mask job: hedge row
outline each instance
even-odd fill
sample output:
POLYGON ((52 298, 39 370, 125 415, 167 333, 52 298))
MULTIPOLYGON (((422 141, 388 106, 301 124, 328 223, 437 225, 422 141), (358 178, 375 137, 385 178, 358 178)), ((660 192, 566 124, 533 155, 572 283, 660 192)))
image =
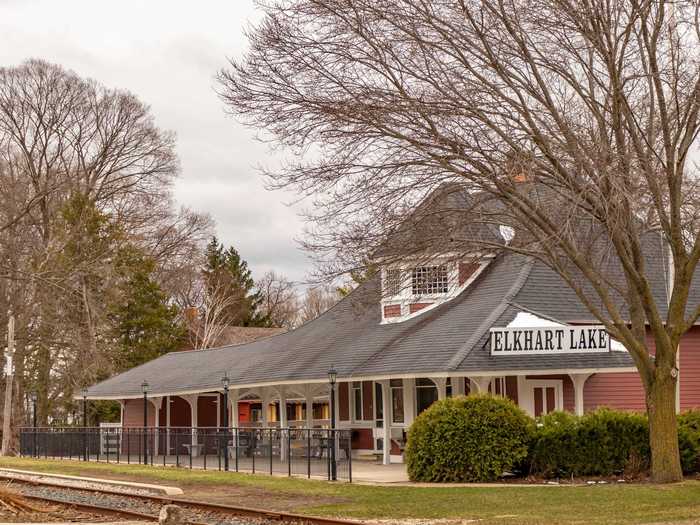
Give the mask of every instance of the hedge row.
MULTIPOLYGON (((550 414, 539 419, 533 441, 530 445, 530 472, 549 477, 624 474, 634 476, 645 472, 649 469, 650 456, 648 422, 645 415, 620 412, 607 409, 599 409, 580 417, 561 412, 550 414)), ((687 474, 700 471, 700 411, 684 413, 678 417, 679 444, 682 469, 687 474)))
MULTIPOLYGON (((537 474, 547 477, 637 475, 648 471, 650 456, 647 418, 643 415, 600 409, 580 417, 564 412, 553 413, 534 420, 528 416, 510 400, 491 396, 470 396, 446 399, 435 404, 417 417, 409 432, 405 458, 410 479, 418 481, 492 481, 508 471, 517 475, 537 474)), ((700 472, 700 411, 686 413, 679 416, 679 443, 684 473, 700 472)))

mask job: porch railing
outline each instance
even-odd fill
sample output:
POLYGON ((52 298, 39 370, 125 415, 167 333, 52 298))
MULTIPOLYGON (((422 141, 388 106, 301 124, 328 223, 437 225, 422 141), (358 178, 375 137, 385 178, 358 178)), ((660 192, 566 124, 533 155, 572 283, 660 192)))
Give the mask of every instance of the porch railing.
POLYGON ((173 427, 119 427, 113 428, 89 427, 21 427, 20 432, 20 455, 29 457, 157 465, 171 465, 180 467, 240 471, 345 480, 352 482, 351 431, 344 429, 275 428, 173 427))

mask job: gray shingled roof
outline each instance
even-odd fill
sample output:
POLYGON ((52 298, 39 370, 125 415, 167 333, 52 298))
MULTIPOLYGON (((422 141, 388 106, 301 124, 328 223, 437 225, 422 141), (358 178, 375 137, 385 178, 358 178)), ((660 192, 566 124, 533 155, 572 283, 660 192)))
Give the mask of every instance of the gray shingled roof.
POLYGON ((626 352, 612 352, 604 354, 511 356, 491 356, 486 344, 490 327, 507 325, 519 311, 527 311, 565 323, 590 318, 581 304, 566 288, 560 278, 541 264, 517 255, 503 254, 495 259, 468 288, 455 298, 423 314, 400 323, 381 324, 380 295, 378 277, 364 284, 320 317, 292 331, 246 344, 206 350, 170 353, 91 387, 87 393, 90 398, 123 398, 141 396, 141 381, 148 380, 152 395, 218 390, 223 372, 228 372, 233 387, 299 382, 326 382, 328 368, 335 365, 340 379, 394 377, 417 375, 470 373, 475 374, 502 371, 539 371, 631 369, 634 365, 626 352))

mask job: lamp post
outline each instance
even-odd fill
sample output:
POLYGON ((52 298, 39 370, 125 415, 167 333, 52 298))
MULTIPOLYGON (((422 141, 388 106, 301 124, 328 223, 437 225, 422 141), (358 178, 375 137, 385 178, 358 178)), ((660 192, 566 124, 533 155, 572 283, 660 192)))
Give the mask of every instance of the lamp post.
POLYGON ((337 376, 337 372, 334 367, 331 367, 328 372, 328 376, 330 387, 330 413, 331 417, 330 434, 330 447, 331 469, 331 480, 336 482, 337 478, 336 451, 336 446, 335 429, 336 425, 335 402, 335 388, 337 376))
POLYGON ((33 456, 38 458, 37 445, 37 396, 36 392, 31 394, 32 410, 32 415, 33 437, 33 456))
POLYGON ((229 456, 228 452, 229 434, 229 419, 228 415, 229 393, 229 388, 230 380, 226 372, 225 372, 221 380, 223 387, 223 396, 224 406, 223 415, 224 437, 224 470, 229 471, 229 456))
POLYGON ((88 433, 87 424, 87 394, 88 392, 86 388, 81 389, 82 397, 83 424, 82 434, 83 436, 83 460, 88 462, 88 450, 87 431, 88 433))
POLYGON ((143 394, 143 410, 144 414, 143 435, 143 461, 144 465, 148 465, 148 439, 147 432, 148 420, 147 416, 148 410, 148 402, 147 395, 148 397, 149 386, 148 382, 144 380, 141 386, 143 394))

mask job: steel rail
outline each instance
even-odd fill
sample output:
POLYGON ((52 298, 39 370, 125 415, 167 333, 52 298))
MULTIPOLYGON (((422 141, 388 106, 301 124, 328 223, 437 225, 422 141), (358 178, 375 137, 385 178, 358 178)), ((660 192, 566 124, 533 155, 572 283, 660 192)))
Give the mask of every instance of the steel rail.
MULTIPOLYGON (((94 514, 123 517, 136 518, 149 521, 158 521, 158 516, 125 509, 121 509, 99 505, 75 502, 44 496, 21 494, 23 498, 36 501, 52 503, 80 510, 94 514)), ((191 524, 194 525, 201 525, 199 524, 191 524)))
MULTIPOLYGON (((21 483, 103 494, 157 502, 163 505, 172 504, 193 508, 197 510, 208 510, 238 516, 244 516, 293 523, 319 525, 365 525, 361 522, 336 518, 329 518, 292 513, 281 511, 272 511, 258 508, 214 503, 173 497, 144 494, 135 494, 111 489, 89 487, 85 488, 47 481, 31 480, 16 478, 3 474, 0 479, 10 480, 14 483, 21 483)), ((66 502, 58 499, 46 498, 39 496, 28 495, 24 497, 36 499, 43 499, 56 503, 67 505, 83 506, 99 510, 103 507, 98 505, 93 507, 89 504, 66 502)), ((112 511, 116 513, 129 514, 151 520, 158 520, 157 516, 149 515, 123 509, 114 509, 110 507, 104 507, 105 511, 112 511)), ((194 525, 202 525, 198 523, 190 522, 194 525)), ((100 483, 95 481, 90 483, 100 483)))

